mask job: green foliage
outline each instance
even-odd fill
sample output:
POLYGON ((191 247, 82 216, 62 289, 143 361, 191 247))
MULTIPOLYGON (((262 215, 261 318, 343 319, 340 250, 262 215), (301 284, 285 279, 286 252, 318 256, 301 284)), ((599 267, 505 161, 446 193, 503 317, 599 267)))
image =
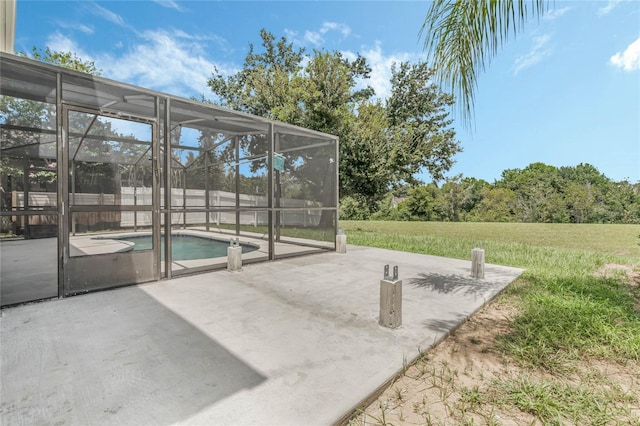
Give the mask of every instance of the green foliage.
POLYGON ((347 220, 368 220, 371 214, 366 204, 362 199, 358 199, 358 197, 346 196, 341 200, 339 208, 339 215, 340 219, 347 220))
POLYGON ((470 219, 474 221, 485 222, 510 222, 515 220, 516 196, 515 192, 506 188, 497 188, 492 187, 482 190, 480 201, 476 204, 472 210, 473 212, 470 219))
MULTIPOLYGON (((54 51, 47 47, 43 50, 33 46, 30 58, 43 62, 65 68, 97 76, 101 75, 101 71, 95 65, 94 61, 84 60, 78 57, 75 53, 71 52, 54 51)), ((27 57, 30 56, 23 52, 19 52, 18 55, 27 57)))
MULTIPOLYGON (((409 189, 406 204, 412 218, 416 220, 450 221, 506 222, 555 223, 640 223, 640 183, 632 184, 627 181, 613 182, 591 165, 583 164, 573 167, 558 168, 541 163, 533 163, 523 169, 508 169, 503 171, 501 179, 492 184, 472 178, 464 178, 460 175, 446 179, 440 188, 434 183, 409 189)), ((379 218, 394 216, 387 214, 379 218)))
POLYGON ((435 181, 441 180, 444 172, 450 169, 453 164, 453 156, 463 150, 455 139, 455 132, 450 126, 453 122, 449 117, 448 109, 454 102, 452 96, 441 92, 433 82, 434 71, 424 62, 411 64, 405 62, 392 67, 392 91, 386 107, 394 143, 392 154, 397 160, 390 163, 397 169, 397 180, 413 183, 417 181, 412 177, 421 170, 427 170, 435 181))
POLYGON ((439 215, 439 210, 437 202, 439 195, 439 188, 434 184, 427 184, 429 185, 412 188, 409 192, 409 197, 406 203, 407 210, 410 212, 411 216, 417 220, 426 220, 424 221, 435 220, 439 215))
POLYGON ((396 198, 394 195, 395 191, 393 192, 389 192, 378 204, 376 212, 371 215, 370 219, 375 220, 404 221, 411 220, 411 214, 408 209, 405 201, 401 198, 396 198))
POLYGON ((231 76, 223 76, 216 69, 208 84, 223 106, 340 136, 340 195, 353 197, 369 212, 376 210, 379 203, 391 188, 404 182, 417 183, 416 174, 425 170, 438 180, 453 164, 452 157, 461 150, 446 110, 453 102, 452 97, 441 92, 432 82, 433 72, 423 63, 402 63, 393 69, 391 97, 385 103, 372 99, 374 92, 367 84, 371 70, 365 59, 359 56, 352 60, 346 58, 339 52, 315 51, 307 55, 303 49, 296 49, 283 37, 278 40, 269 32, 261 30, 262 47, 260 54, 251 44, 242 70, 231 76))
POLYGON ((516 193, 516 219, 523 222, 567 222, 568 218, 564 206, 561 191, 563 184, 557 168, 541 163, 532 163, 524 169, 508 169, 503 171, 501 180, 496 186, 509 189, 516 193))

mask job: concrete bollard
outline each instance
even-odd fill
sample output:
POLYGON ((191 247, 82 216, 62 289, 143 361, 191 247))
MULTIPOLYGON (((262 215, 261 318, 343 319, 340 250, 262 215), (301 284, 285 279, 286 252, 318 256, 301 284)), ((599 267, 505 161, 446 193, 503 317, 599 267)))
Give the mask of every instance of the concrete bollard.
POLYGON ((230 245, 227 249, 227 271, 242 271, 242 248, 239 242, 239 239, 234 240, 232 237, 230 240, 230 245))
POLYGON ((394 265, 393 276, 389 276, 389 265, 385 265, 384 270, 384 278, 380 282, 380 310, 379 325, 390 328, 398 328, 402 323, 402 280, 398 280, 398 267, 394 265))
POLYGON ((480 248, 473 248, 471 254, 472 259, 471 270, 471 276, 474 278, 478 278, 483 279, 485 275, 484 271, 485 267, 485 253, 484 249, 480 248))
POLYGON ((339 253, 346 253, 347 251, 347 237, 342 229, 338 229, 338 233, 336 236, 336 252, 339 253))

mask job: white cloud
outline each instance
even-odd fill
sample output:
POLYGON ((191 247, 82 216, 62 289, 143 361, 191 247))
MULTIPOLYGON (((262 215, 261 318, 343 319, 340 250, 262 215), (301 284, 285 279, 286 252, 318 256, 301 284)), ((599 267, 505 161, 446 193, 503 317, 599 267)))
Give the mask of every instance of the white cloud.
POLYGON ((93 61, 105 77, 183 97, 199 96, 203 94, 213 96, 206 82, 216 67, 224 76, 238 71, 232 66, 213 62, 207 58, 206 48, 198 38, 220 42, 216 36, 193 37, 179 31, 170 32, 159 30, 157 31, 146 31, 138 35, 140 38, 139 43, 125 51, 106 53, 94 52, 90 54, 85 51, 72 39, 59 33, 54 33, 48 37, 47 44, 52 50, 75 52, 81 59, 93 61))
POLYGON ((123 27, 126 27, 127 25, 124 20, 121 16, 93 2, 94 9, 94 13, 111 22, 123 27))
POLYGON ((70 23, 62 21, 58 21, 56 24, 62 28, 64 28, 79 31, 84 33, 90 35, 94 33, 94 31, 93 27, 83 24, 70 23))
POLYGON ((554 20, 562 16, 572 9, 571 8, 567 6, 559 9, 551 9, 546 12, 543 16, 543 19, 549 21, 554 20))
POLYGON ((531 49, 527 54, 519 56, 515 61, 512 68, 515 75, 516 75, 521 71, 538 63, 544 58, 550 55, 551 49, 547 46, 551 38, 549 35, 533 36, 533 45, 531 49))
POLYGON ((156 3, 162 6, 167 8, 174 9, 181 12, 185 10, 176 2, 172 0, 152 0, 156 3))
MULTIPOLYGON (((387 56, 383 53, 381 44, 378 40, 373 47, 363 47, 359 54, 364 57, 371 68, 370 78, 366 83, 372 87, 375 91, 376 97, 385 101, 391 95, 391 84, 390 80, 392 75, 392 68, 393 64, 398 64, 402 62, 419 60, 418 55, 405 52, 396 53, 387 56)), ((352 52, 348 51, 343 53, 346 58, 350 60, 356 59, 357 55, 352 52)), ((366 86, 363 82, 361 86, 366 86)))
POLYGON ((339 30, 343 37, 348 37, 351 33, 351 28, 345 24, 341 23, 331 22, 324 22, 320 30, 320 33, 324 34, 331 30, 339 30))
POLYGON ((626 71, 640 70, 640 36, 626 48, 624 52, 619 52, 614 55, 610 58, 610 63, 626 71))
POLYGON ((606 6, 604 6, 598 9, 598 15, 601 16, 605 15, 611 12, 621 1, 622 0, 609 0, 606 6))
POLYGON ((185 97, 196 96, 211 93, 207 85, 207 81, 216 67, 224 75, 236 72, 232 67, 214 63, 207 58, 204 47, 198 40, 194 40, 180 31, 172 32, 157 30, 140 33, 141 42, 120 56, 102 55, 97 58, 96 63, 104 72, 105 76, 111 78, 185 97))
POLYGON ((312 31, 305 31, 304 39, 305 41, 315 45, 319 45, 323 43, 324 39, 320 33, 312 31))
POLYGON ((75 41, 64 35, 58 32, 57 32, 50 35, 47 39, 46 46, 50 48, 51 50, 61 52, 70 52, 74 53, 83 60, 88 61, 92 61, 94 60, 89 53, 85 52, 79 47, 75 41))
POLYGON ((296 31, 285 28, 284 31, 285 36, 289 42, 291 42, 295 44, 300 44, 300 40, 298 39, 298 35, 296 31))
POLYGON ((217 44, 218 47, 225 52, 230 53, 234 51, 234 50, 227 40, 225 38, 215 34, 189 34, 181 30, 177 29, 173 31, 174 35, 178 38, 187 40, 195 42, 209 42, 211 41, 217 44))
POLYGON ((93 34, 94 32, 93 28, 89 26, 83 24, 79 24, 74 28, 86 34, 93 34))
POLYGON ((289 40, 298 45, 311 44, 315 46, 320 46, 325 43, 325 36, 331 31, 337 31, 342 35, 342 39, 348 37, 351 33, 351 28, 345 24, 333 22, 324 22, 318 31, 306 30, 302 39, 298 39, 298 32, 288 29, 284 30, 285 34, 289 40))

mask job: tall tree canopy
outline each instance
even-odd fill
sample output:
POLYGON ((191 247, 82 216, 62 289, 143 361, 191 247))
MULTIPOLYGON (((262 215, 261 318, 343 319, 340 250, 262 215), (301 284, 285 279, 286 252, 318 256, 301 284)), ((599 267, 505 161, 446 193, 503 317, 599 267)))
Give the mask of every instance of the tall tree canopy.
POLYGON ((429 56, 430 63, 436 71, 436 78, 454 93, 463 117, 468 122, 473 110, 477 80, 480 74, 488 65, 491 59, 508 39, 510 35, 515 35, 530 17, 541 16, 546 9, 549 0, 452 0, 433 0, 429 8, 420 33, 425 39, 424 46, 429 56))
POLYGON ((260 34, 262 41, 260 54, 251 44, 242 69, 233 75, 225 76, 215 70, 208 84, 223 106, 336 135, 340 137, 340 195, 362 198, 372 209, 393 186, 406 182, 415 183, 419 172, 426 171, 437 181, 453 164, 453 156, 461 151, 446 110, 453 102, 452 97, 441 92, 432 82, 433 72, 423 63, 397 65, 393 70, 391 96, 386 100, 374 99, 374 91, 367 83, 371 69, 363 57, 347 58, 339 52, 315 51, 308 55, 303 49, 297 49, 283 37, 278 40, 269 32, 262 30, 260 34))

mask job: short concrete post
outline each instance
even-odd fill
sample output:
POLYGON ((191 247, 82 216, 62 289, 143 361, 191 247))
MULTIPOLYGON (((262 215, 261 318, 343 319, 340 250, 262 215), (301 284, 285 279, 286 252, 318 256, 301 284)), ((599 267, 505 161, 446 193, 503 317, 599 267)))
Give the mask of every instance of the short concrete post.
POLYGON ((473 248, 471 254, 472 259, 471 270, 471 276, 474 278, 478 278, 483 279, 485 275, 484 271, 485 267, 485 250, 482 248, 473 248))
POLYGON ((346 253, 347 251, 347 237, 344 233, 343 229, 339 229, 337 234, 336 237, 336 252, 339 253, 346 253))
POLYGON ((231 238, 229 247, 227 249, 227 271, 242 271, 242 248, 239 242, 239 239, 233 240, 235 239, 231 238))
POLYGON ((379 324, 384 327, 395 328, 399 327, 402 323, 402 280, 398 280, 398 267, 394 265, 393 276, 389 276, 389 265, 385 265, 384 270, 384 278, 380 282, 380 313, 379 324))

